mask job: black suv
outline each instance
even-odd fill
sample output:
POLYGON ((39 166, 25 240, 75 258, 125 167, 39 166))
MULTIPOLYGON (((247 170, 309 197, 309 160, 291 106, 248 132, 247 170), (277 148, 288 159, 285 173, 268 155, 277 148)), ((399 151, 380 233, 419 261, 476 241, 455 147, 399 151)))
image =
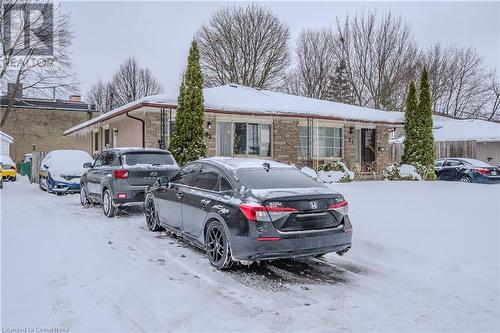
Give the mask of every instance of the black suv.
POLYGON ((130 148, 112 148, 104 151, 98 156, 93 164, 87 163, 83 166, 88 169, 81 178, 80 191, 80 201, 83 206, 90 202, 102 204, 104 213, 108 217, 114 216, 119 205, 134 203, 143 203, 145 190, 160 177, 172 176, 177 173, 179 168, 173 156, 167 151, 158 149, 130 148))
POLYGON ((154 232, 163 228, 175 233, 202 249, 206 250, 210 263, 218 269, 230 268, 235 261, 246 262, 307 256, 316 256, 331 252, 336 252, 341 255, 351 247, 352 227, 348 217, 348 205, 343 196, 311 178, 293 166, 271 161, 254 159, 209 158, 193 162, 183 167, 177 175, 170 179, 166 177, 161 178, 146 192, 145 205, 145 215, 148 228, 154 232))

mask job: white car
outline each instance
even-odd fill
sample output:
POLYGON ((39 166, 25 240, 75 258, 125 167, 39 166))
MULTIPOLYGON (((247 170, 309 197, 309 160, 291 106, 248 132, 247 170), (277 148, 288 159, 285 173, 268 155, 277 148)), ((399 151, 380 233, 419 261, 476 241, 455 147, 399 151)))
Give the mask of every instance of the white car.
POLYGON ((47 154, 41 163, 39 171, 39 185, 41 190, 59 194, 79 193, 80 189, 80 179, 85 171, 84 164, 94 162, 93 158, 87 152, 79 150, 56 150, 47 154))

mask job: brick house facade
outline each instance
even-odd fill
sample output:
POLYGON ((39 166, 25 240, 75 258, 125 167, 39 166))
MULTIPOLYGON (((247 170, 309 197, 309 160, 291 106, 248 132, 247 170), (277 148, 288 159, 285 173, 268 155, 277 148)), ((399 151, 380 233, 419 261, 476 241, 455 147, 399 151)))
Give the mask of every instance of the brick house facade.
MULTIPOLYGON (((205 140, 208 156, 223 156, 269 158, 286 163, 291 163, 301 166, 307 165, 316 168, 322 163, 329 161, 344 161, 351 170, 381 172, 390 161, 389 137, 394 128, 403 125, 402 121, 370 120, 371 112, 380 115, 395 114, 378 110, 366 110, 367 120, 357 115, 352 119, 331 115, 303 114, 296 112, 269 112, 264 106, 262 111, 251 111, 227 107, 211 107, 212 96, 205 94, 205 140)), ((129 146, 162 147, 162 138, 164 136, 167 148, 171 125, 175 127, 175 99, 158 101, 145 98, 122 107, 65 131, 65 136, 71 136, 83 146, 88 147, 89 153, 96 155, 106 147, 125 147, 129 146), (162 127, 165 132, 162 136, 162 127)), ((343 104, 320 101, 337 108, 343 104)))

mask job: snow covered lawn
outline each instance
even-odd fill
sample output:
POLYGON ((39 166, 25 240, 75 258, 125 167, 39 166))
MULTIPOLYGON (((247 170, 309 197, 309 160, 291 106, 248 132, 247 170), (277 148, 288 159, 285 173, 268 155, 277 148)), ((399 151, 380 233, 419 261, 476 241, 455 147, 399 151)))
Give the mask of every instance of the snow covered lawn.
POLYGON ((330 185, 346 196, 350 204, 350 214, 354 229, 353 249, 341 258, 332 253, 321 260, 280 261, 228 272, 213 271, 202 253, 169 236, 147 232, 141 210, 133 210, 112 219, 104 217, 100 207, 81 208, 77 196, 59 197, 42 192, 23 177, 14 183, 6 183, 0 192, 1 212, 1 324, 3 328, 24 327, 53 327, 68 328, 72 331, 239 331, 430 331, 499 331, 499 264, 500 186, 494 186, 445 182, 359 182, 330 185))

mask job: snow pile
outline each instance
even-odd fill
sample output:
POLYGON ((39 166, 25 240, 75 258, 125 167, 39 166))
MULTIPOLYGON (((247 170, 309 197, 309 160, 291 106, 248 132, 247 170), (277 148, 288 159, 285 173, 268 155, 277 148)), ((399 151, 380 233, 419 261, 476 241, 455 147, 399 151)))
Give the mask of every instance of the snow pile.
POLYGON ((52 178, 59 181, 67 181, 71 179, 81 177, 85 171, 83 164, 88 162, 93 163, 94 161, 92 157, 87 152, 79 150, 56 150, 47 154, 41 163, 42 166, 47 168, 52 178))
POLYGON ((391 164, 387 166, 384 172, 385 179, 390 180, 422 180, 422 176, 418 172, 414 165, 403 164, 399 166, 395 164, 391 164))
POLYGON ((302 167, 301 171, 312 178, 317 180, 323 183, 346 182, 351 182, 354 178, 354 172, 350 171, 347 167, 343 162, 328 162, 320 166, 320 170, 317 172, 312 169, 308 167, 302 167))

